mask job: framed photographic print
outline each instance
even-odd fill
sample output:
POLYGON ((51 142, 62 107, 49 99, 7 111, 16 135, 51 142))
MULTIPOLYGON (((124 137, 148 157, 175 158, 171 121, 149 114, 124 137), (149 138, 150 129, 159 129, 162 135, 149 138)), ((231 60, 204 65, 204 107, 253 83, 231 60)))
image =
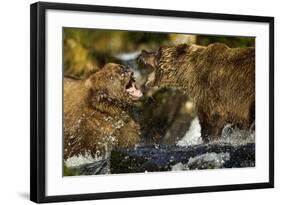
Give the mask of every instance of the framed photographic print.
POLYGON ((37 203, 65 201, 116 198, 251 189, 274 188, 274 17, 269 17, 133 8, 39 2, 31 5, 31 166, 30 199, 37 203))

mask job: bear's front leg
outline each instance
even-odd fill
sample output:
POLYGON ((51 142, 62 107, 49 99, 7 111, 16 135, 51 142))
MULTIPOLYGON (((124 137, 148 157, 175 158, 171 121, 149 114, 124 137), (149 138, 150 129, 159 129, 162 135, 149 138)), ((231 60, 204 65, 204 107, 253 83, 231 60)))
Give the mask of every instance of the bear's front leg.
POLYGON ((204 143, 208 143, 218 139, 220 136, 222 128, 219 127, 210 123, 202 122, 200 122, 201 128, 201 137, 204 143))

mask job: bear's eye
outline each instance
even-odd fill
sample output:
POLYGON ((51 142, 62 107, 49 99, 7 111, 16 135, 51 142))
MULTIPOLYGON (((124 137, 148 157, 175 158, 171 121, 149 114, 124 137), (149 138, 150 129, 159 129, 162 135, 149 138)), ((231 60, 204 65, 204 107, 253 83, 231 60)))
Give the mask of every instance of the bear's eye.
POLYGON ((120 79, 120 75, 109 75, 108 78, 108 80, 112 81, 118 79, 120 79))

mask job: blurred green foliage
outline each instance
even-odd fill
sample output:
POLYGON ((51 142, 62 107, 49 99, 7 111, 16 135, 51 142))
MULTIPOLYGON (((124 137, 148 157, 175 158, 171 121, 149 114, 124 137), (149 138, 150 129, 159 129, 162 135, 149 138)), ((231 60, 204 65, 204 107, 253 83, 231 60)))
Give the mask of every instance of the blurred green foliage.
POLYGON ((83 76, 96 70, 101 68, 105 63, 109 62, 113 62, 116 60, 112 57, 116 54, 131 52, 137 51, 143 49, 151 48, 155 49, 161 45, 168 45, 170 39, 168 34, 140 32, 115 31, 107 30, 87 29, 75 28, 64 28, 63 36, 64 48, 64 71, 65 75, 76 76, 83 76))
POLYGON ((95 29, 73 28, 64 28, 63 36, 64 50, 64 69, 65 75, 78 76, 83 76, 96 70, 101 68, 106 62, 115 62, 114 56, 119 54, 139 51, 143 49, 150 50, 155 50, 162 46, 171 45, 176 45, 182 43, 193 44, 197 44, 206 46, 212 43, 219 42, 224 43, 230 47, 242 47, 255 46, 255 38, 245 37, 221 36, 205 35, 175 34, 150 32, 128 31, 119 31, 95 29))
POLYGON ((68 39, 72 39, 80 44, 87 49, 92 49, 99 52, 106 52, 111 54, 118 52, 131 52, 135 49, 137 49, 140 44, 151 44, 151 43, 159 45, 169 42, 169 34, 159 33, 137 32, 120 31, 106 30, 92 29, 70 28, 64 28, 64 42, 68 39))
POLYGON ((241 37, 223 36, 212 36, 202 35, 198 35, 197 38, 197 44, 206 46, 210 44, 218 42, 223 43, 233 48, 238 47, 255 47, 255 38, 251 37, 241 37))
POLYGON ((154 43, 158 45, 168 44, 168 43, 170 39, 168 34, 160 33, 156 33, 138 32, 125 32, 126 34, 127 40, 132 43, 139 44, 149 44, 154 43))
POLYGON ((74 168, 70 168, 65 165, 64 164, 63 173, 64 171, 63 176, 76 176, 80 175, 80 174, 79 170, 74 168))

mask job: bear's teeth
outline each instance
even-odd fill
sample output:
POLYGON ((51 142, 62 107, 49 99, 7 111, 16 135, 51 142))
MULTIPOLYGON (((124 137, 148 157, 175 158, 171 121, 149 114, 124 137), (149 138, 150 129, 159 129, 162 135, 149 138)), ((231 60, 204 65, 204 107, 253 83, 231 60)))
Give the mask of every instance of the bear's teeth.
POLYGON ((133 86, 127 89, 126 90, 129 94, 135 97, 142 97, 143 95, 141 91, 136 88, 134 84, 131 85, 133 86))

